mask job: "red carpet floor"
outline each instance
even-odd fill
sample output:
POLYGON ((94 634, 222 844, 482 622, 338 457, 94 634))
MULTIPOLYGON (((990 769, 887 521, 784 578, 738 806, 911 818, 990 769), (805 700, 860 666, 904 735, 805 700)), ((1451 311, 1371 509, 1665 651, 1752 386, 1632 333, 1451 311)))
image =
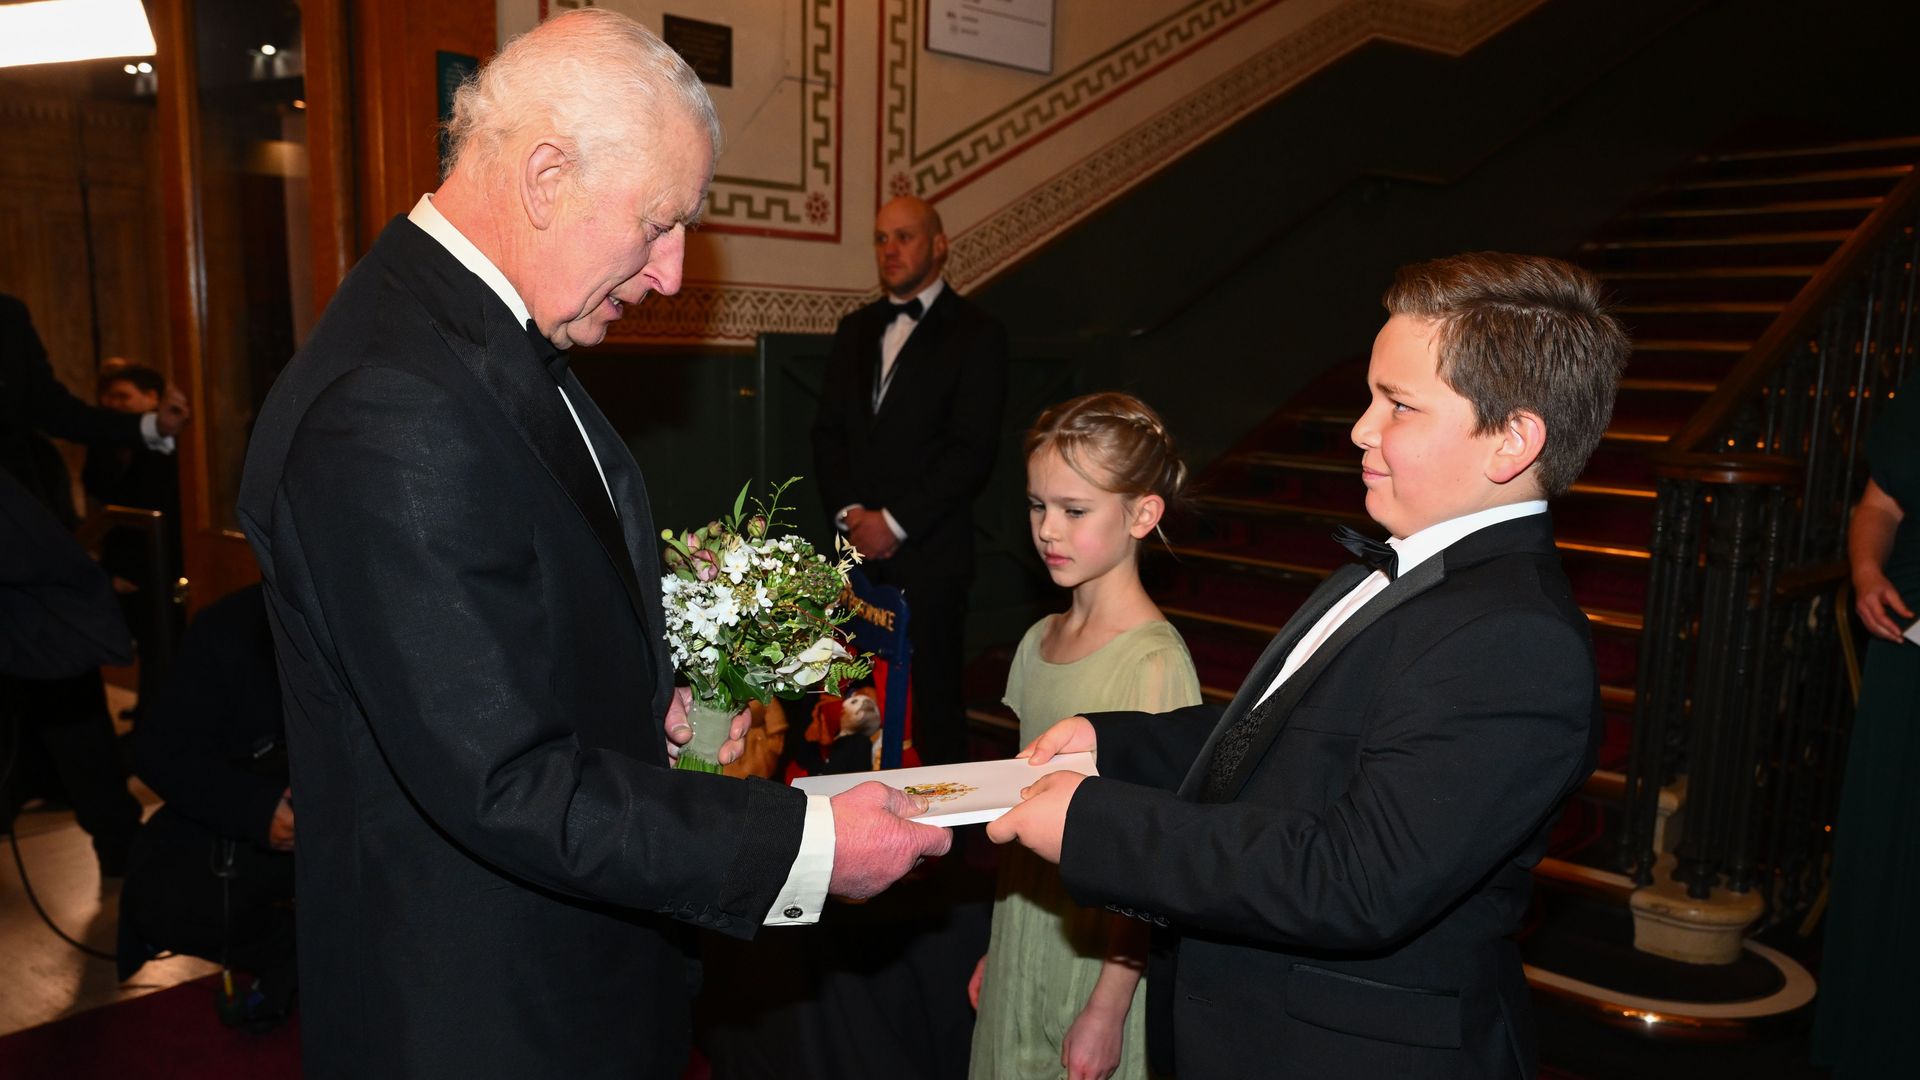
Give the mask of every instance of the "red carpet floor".
POLYGON ((284 1080, 300 1077, 298 1018, 262 1035, 223 1027, 216 1015, 213 996, 220 977, 216 975, 86 1012, 0 1038, 0 1077, 15 1080, 284 1080))

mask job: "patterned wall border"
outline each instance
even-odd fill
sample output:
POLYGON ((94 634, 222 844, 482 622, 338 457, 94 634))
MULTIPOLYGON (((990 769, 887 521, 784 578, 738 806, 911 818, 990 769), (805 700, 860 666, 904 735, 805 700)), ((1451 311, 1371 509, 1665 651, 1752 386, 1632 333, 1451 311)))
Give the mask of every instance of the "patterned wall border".
MULTIPOLYGON (((1360 0, 1324 15, 1068 167, 977 224, 955 233, 946 276, 962 289, 976 288, 1068 227, 1175 160, 1181 153, 1350 51, 1379 38, 1452 55, 1461 55, 1545 0, 1477 0, 1454 10, 1420 0, 1360 0)), ((674 297, 652 297, 636 317, 616 326, 615 340, 623 342, 688 342, 749 343, 762 332, 831 333, 841 316, 874 298, 876 290, 827 290, 772 286, 690 284, 674 297)))
POLYGON ((614 325, 608 339, 613 343, 690 342, 750 343, 761 333, 832 333, 842 317, 873 299, 879 290, 836 290, 790 287, 689 284, 674 296, 650 296, 635 317, 614 325))
MULTIPOLYGON (((936 201, 954 193, 1231 30, 1275 6, 1282 0, 1199 0, 1039 88, 995 114, 932 146, 921 148, 912 124, 918 91, 919 15, 923 5, 917 0, 888 0, 880 42, 882 116, 876 190, 887 196, 911 193, 936 201)), ((1330 19, 1370 27, 1374 36, 1397 39, 1416 46, 1457 54, 1538 4, 1541 0, 1481 0, 1449 9, 1424 0, 1358 0, 1319 17, 1306 31, 1330 19)))
POLYGON ((845 6, 842 0, 801 0, 802 48, 806 71, 803 81, 800 182, 794 183, 716 174, 711 187, 704 222, 715 232, 838 243, 842 234, 842 89, 845 6))
MULTIPOLYGON (((802 32, 801 49, 806 69, 801 110, 799 182, 716 174, 710 189, 702 227, 720 233, 833 243, 841 241, 842 215, 843 130, 842 118, 845 3, 841 0, 800 0, 802 32)), ((540 0, 537 12, 540 22, 571 7, 596 7, 595 0, 540 0)))
POLYGON ((1152 76, 1226 31, 1281 2, 1277 0, 1199 0, 1046 83, 1010 105, 929 147, 920 147, 914 126, 919 88, 918 70, 924 3, 919 0, 888 0, 882 37, 884 172, 888 194, 915 193, 936 201, 1006 158, 1014 155, 1122 91, 1152 76))
POLYGON ((1365 0, 1332 10, 1072 166, 954 238, 947 274, 961 288, 975 287, 1024 254, 1179 157, 1188 148, 1347 53, 1375 39, 1386 39, 1451 55, 1461 55, 1544 0, 1478 0, 1452 10, 1421 0, 1365 0))

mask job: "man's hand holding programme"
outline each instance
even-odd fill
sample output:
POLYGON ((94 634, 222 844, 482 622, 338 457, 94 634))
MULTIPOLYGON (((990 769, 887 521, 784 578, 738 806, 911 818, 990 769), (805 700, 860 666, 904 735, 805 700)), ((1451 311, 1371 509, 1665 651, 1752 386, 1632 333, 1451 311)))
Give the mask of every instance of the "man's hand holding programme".
POLYGON ((949 829, 912 822, 910 818, 926 812, 927 802, 876 781, 868 781, 832 797, 835 838, 834 864, 828 887, 829 894, 850 899, 864 899, 878 894, 912 869, 924 857, 946 854, 952 843, 949 829))

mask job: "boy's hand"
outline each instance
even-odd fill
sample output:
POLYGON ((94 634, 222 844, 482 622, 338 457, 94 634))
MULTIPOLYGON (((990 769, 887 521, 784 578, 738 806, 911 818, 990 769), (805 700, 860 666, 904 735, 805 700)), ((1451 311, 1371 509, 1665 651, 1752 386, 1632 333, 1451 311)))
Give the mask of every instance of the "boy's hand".
POLYGON ((983 954, 977 963, 969 980, 967 988, 969 1001, 973 1009, 977 1012, 979 1008, 979 1002, 982 985, 989 954, 983 954))
POLYGON ((1074 716, 1059 721, 1017 754, 1016 758, 1028 758, 1031 765, 1042 765, 1058 754, 1091 751, 1096 748, 1097 735, 1094 728, 1085 716, 1074 716))
MULTIPOLYGON (((1058 864, 1061 857, 1065 817, 1074 792, 1086 776, 1069 769, 1048 774, 1022 790, 1023 801, 987 825, 987 836, 993 843, 1000 844, 1016 840, 1050 863, 1058 864)), ((1074 718, 1085 724, 1084 718, 1074 718)))

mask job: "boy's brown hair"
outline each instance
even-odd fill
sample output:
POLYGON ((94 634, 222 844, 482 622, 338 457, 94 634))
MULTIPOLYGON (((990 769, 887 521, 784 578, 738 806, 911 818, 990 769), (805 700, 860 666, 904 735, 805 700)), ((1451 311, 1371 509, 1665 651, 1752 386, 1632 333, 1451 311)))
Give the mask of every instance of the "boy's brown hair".
POLYGON ((1437 322, 1438 377, 1475 407, 1478 436, 1500 429, 1516 411, 1532 411, 1544 420, 1548 436, 1534 465, 1544 495, 1557 498, 1575 481, 1607 427, 1621 373, 1632 349, 1628 335, 1606 309, 1599 283, 1589 272, 1555 258, 1478 251, 1402 267, 1382 299, 1388 312, 1437 322))

